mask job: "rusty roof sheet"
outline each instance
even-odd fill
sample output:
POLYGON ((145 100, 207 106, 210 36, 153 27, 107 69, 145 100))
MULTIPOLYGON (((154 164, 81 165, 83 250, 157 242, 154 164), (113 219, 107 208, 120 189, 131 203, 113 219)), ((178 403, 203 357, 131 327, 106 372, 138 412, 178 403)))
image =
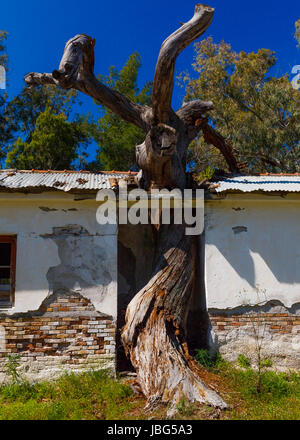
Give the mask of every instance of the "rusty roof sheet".
POLYGON ((95 173, 80 171, 38 171, 34 170, 30 171, 12 170, 0 170, 0 189, 18 190, 51 189, 60 190, 66 192, 73 190, 83 190, 87 191, 91 190, 108 189, 114 188, 114 182, 127 176, 132 176, 136 173, 112 172, 103 172, 95 173))
POLYGON ((265 174, 263 175, 252 176, 242 175, 233 177, 223 178, 220 179, 212 185, 213 189, 218 193, 229 191, 250 192, 258 191, 267 192, 300 192, 300 174, 265 174))

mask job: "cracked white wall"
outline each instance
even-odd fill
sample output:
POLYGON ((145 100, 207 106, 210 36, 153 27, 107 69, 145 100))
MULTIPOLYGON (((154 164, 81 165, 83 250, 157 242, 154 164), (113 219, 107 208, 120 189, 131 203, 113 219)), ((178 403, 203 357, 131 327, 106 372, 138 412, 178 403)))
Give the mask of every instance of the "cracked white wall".
POLYGON ((117 225, 99 225, 96 220, 96 211, 99 204, 93 199, 74 201, 74 195, 61 192, 53 193, 49 192, 40 194, 0 194, 0 235, 17 235, 16 287, 14 307, 5 312, 10 315, 17 313, 37 310, 41 305, 44 299, 58 289, 68 289, 73 290, 90 299, 97 311, 112 316, 116 320, 117 312, 117 225))
POLYGON ((279 300, 284 306, 289 308, 300 302, 300 198, 298 194, 291 194, 284 197, 274 195, 232 194, 221 200, 208 201, 205 205, 205 277, 206 295, 208 309, 230 309, 246 304, 255 304, 261 301, 279 300))

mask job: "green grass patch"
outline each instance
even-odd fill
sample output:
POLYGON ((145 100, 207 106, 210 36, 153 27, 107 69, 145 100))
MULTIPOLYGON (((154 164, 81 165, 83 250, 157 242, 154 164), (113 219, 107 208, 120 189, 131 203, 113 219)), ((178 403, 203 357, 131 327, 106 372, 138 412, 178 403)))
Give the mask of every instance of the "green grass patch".
POLYGON ((272 367, 272 362, 268 360, 262 365, 264 368, 259 375, 257 370, 252 369, 250 362, 246 356, 240 355, 237 363, 240 368, 223 360, 219 357, 210 358, 209 352, 207 355, 208 359, 201 352, 201 360, 204 359, 204 366, 217 375, 224 385, 225 389, 223 395, 224 400, 231 406, 232 410, 223 412, 221 418, 227 419, 258 420, 300 420, 300 372, 277 372, 266 369, 272 367))
MULTIPOLYGON (((48 381, 32 384, 11 379, 10 385, 1 385, 0 390, 0 420, 96 420, 145 419, 150 416, 156 419, 166 419, 166 406, 160 406, 151 414, 146 415, 143 410, 146 400, 142 397, 133 395, 132 389, 121 379, 110 377, 106 371, 93 371, 80 374, 67 374, 54 381, 48 381)), ((205 368, 211 372, 216 387, 223 398, 230 406, 230 410, 218 411, 205 405, 194 404, 181 399, 177 406, 177 411, 176 419, 186 420, 219 418, 220 419, 259 420, 300 420, 300 372, 278 373, 266 368, 261 373, 260 387, 258 387, 259 379, 258 371, 252 369, 246 359, 239 357, 238 367, 226 362, 219 356, 210 357, 208 352, 199 349, 197 358, 205 368)))
POLYGON ((106 372, 100 371, 95 371, 82 374, 71 374, 65 375, 53 382, 43 382, 35 384, 30 384, 25 382, 2 386, 0 389, 0 419, 5 420, 47 420, 110 419, 110 420, 122 418, 126 412, 130 411, 134 406, 132 399, 132 391, 130 387, 110 377, 106 372))

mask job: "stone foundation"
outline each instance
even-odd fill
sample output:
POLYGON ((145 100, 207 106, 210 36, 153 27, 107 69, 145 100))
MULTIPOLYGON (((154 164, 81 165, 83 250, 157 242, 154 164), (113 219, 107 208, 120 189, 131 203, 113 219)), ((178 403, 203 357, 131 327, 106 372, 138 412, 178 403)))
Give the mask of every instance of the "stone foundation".
POLYGON ((243 354, 250 358, 254 366, 257 353, 257 342, 262 340, 262 353, 263 357, 271 360, 275 366, 284 369, 300 369, 300 315, 296 313, 263 313, 247 312, 238 314, 229 312, 223 313, 215 311, 210 313, 211 330, 210 333, 210 346, 213 351, 219 351, 222 356, 227 360, 232 362, 237 360, 238 354, 243 354))
POLYGON ((103 368, 115 371, 115 324, 112 318, 97 312, 89 300, 74 292, 59 292, 48 297, 37 312, 30 312, 9 317, 0 315, 0 382, 6 379, 3 369, 8 354, 16 354, 20 356, 20 371, 23 377, 29 380, 40 380, 52 378, 65 372, 76 371, 84 371, 103 368))

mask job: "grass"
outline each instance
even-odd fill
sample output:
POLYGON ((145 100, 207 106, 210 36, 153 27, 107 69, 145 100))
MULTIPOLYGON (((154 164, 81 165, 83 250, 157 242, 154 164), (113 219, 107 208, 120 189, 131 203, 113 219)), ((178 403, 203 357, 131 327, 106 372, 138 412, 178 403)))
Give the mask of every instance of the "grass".
MULTIPOLYGON (((103 371, 95 371, 81 374, 71 374, 65 375, 55 381, 32 384, 25 382, 16 382, 0 387, 0 420, 115 420, 146 419, 150 417, 154 419, 166 419, 166 407, 158 407, 154 413, 146 415, 143 411, 145 398, 134 395, 128 381, 113 378, 103 371)), ((226 402, 230 405, 230 409, 223 411, 219 411, 204 405, 191 404, 181 399, 177 407, 178 412, 175 419, 186 420, 208 419, 235 420, 300 420, 300 372, 276 373, 270 370, 263 371, 261 379, 261 392, 257 392, 258 373, 250 368, 246 360, 240 357, 238 362, 245 367, 237 367, 224 361, 219 356, 212 359, 204 352, 196 358, 205 364, 204 372, 209 372, 210 376, 214 378, 214 385, 226 402)))
MULTIPOLYGON (((257 392, 259 380, 258 373, 250 368, 240 369, 224 362, 223 365, 218 365, 217 370, 218 374, 225 379, 232 391, 227 391, 227 400, 231 406, 230 419, 249 420, 300 420, 300 374, 295 372, 283 373, 277 373, 273 371, 264 371, 261 375, 261 392, 257 392)), ((226 412, 223 418, 227 418, 226 412)))
MULTIPOLYGON (((229 405, 231 409, 217 413, 217 417, 221 419, 242 420, 300 420, 300 372, 276 372, 272 370, 268 370, 273 364, 269 361, 264 361, 264 369, 261 374, 259 381, 259 372, 251 368, 250 363, 247 358, 243 355, 238 356, 238 367, 232 364, 223 360, 219 355, 214 358, 208 358, 209 355, 201 350, 196 354, 196 359, 207 369, 214 374, 217 379, 217 388, 224 399, 229 405)), ((197 414, 196 410, 191 418, 202 418, 201 411, 199 408, 197 414)), ((204 419, 208 414, 203 413, 204 419)))
POLYGON ((133 394, 130 387, 108 376, 107 372, 99 371, 76 375, 72 374, 65 375, 55 381, 38 383, 33 385, 25 382, 2 386, 0 389, 0 420, 75 420, 82 419, 95 420, 104 419, 115 420, 129 417, 128 413, 133 412, 138 403, 137 399, 133 399, 133 394))

